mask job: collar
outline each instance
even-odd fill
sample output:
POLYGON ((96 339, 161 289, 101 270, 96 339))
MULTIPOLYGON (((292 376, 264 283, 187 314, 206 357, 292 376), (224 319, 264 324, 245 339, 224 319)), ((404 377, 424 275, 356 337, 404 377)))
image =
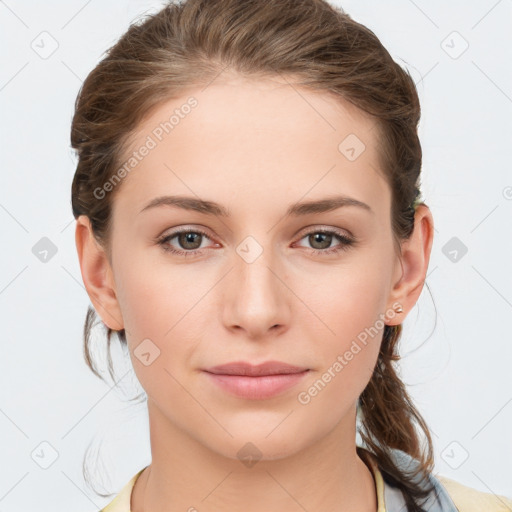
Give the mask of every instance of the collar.
POLYGON ((375 483, 377 499, 377 512, 388 512, 386 509, 385 488, 386 486, 382 475, 378 467, 377 461, 373 453, 364 448, 360 447, 361 448, 358 453, 363 461, 368 466, 372 473, 375 483))
POLYGON ((100 512, 131 512, 131 497, 132 491, 136 481, 141 474, 147 466, 146 466, 133 476, 129 481, 122 489, 119 493, 107 506, 100 510, 100 512))
MULTIPOLYGON (((378 512, 402 512, 407 510, 406 502, 401 490, 391 485, 385 480, 383 475, 378 466, 378 462, 376 456, 370 451, 363 447, 359 447, 360 449, 359 453, 372 471, 376 485, 378 512)), ((434 488, 421 507, 430 512, 459 512, 447 491, 439 479, 431 473, 428 477, 434 488)), ((407 453, 394 447, 390 452, 391 457, 397 467, 404 472, 411 472, 417 468, 419 461, 407 453)), ((418 476, 415 481, 418 482, 418 476)))

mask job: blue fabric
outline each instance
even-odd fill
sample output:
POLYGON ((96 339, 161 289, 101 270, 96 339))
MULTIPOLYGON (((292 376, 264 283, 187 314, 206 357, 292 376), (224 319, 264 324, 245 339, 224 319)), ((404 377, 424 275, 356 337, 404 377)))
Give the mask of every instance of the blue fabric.
MULTIPOLYGON (((428 474, 430 481, 434 485, 434 489, 421 507, 428 512, 458 512, 458 510, 442 483, 434 476, 434 475, 428 474)), ((407 510, 405 499, 401 491, 397 488, 389 485, 384 478, 384 495, 386 512, 406 512, 407 510)), ((407 472, 413 471, 419 465, 419 461, 401 450, 397 449, 392 449, 392 456, 394 461, 398 468, 407 472)), ((418 482, 419 476, 416 481, 418 482)))

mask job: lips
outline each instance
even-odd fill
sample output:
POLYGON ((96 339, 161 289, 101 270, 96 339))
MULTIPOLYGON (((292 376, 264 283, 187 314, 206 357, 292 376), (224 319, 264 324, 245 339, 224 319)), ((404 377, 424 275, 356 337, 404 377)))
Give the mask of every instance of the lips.
POLYGON ((220 389, 235 397, 247 400, 261 400, 273 398, 298 385, 305 377, 311 369, 293 365, 279 361, 268 361, 259 365, 255 365, 242 361, 238 361, 215 366, 203 370, 205 376, 220 389))
POLYGON ((250 377, 257 377, 275 375, 286 375, 300 373, 307 371, 308 368, 293 365, 279 361, 268 361, 258 365, 253 365, 243 361, 237 361, 208 368, 203 371, 210 373, 220 375, 245 376, 250 377))

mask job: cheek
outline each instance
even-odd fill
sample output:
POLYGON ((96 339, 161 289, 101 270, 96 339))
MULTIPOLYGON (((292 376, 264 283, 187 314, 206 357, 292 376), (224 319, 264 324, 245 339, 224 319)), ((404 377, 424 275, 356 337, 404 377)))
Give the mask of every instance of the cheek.
POLYGON ((163 265, 151 265, 132 254, 126 261, 118 263, 116 278, 120 285, 117 289, 117 296, 123 317, 131 360, 136 376, 149 396, 160 402, 178 399, 183 390, 179 384, 184 381, 191 365, 190 361, 200 339, 201 322, 196 321, 202 307, 196 307, 207 290, 205 284, 195 284, 195 275, 185 272, 182 267, 171 268, 163 265))
MULTIPOLYGON (((193 303, 199 301, 202 292, 201 287, 195 285, 194 280, 179 266, 166 265, 148 258, 147 253, 150 249, 140 250, 140 255, 133 253, 123 261, 119 261, 115 280, 119 282, 117 296, 127 330, 131 332, 134 340, 143 337, 153 338, 164 340, 169 333, 187 313, 193 303)), ((152 252, 158 249, 152 248, 152 252)))
POLYGON ((312 328, 316 326, 321 329, 321 337, 317 331, 316 338, 325 341, 320 345, 339 351, 349 347, 350 341, 360 335, 364 338, 364 333, 370 331, 376 337, 376 331, 382 331, 384 326, 382 320, 386 308, 387 296, 389 291, 387 285, 389 279, 384 268, 369 265, 362 261, 361 264, 349 265, 342 267, 328 269, 323 273, 317 273, 313 276, 297 278, 295 284, 294 289, 299 297, 304 297, 304 307, 309 310, 307 315, 298 315, 296 322, 310 324, 312 328))
POLYGON ((365 308, 351 315, 349 311, 341 309, 337 316, 333 315, 331 321, 335 335, 327 334, 316 344, 316 360, 322 360, 321 364, 316 366, 310 377, 300 389, 297 396, 298 403, 302 406, 308 406, 308 414, 325 415, 324 421, 328 424, 337 421, 346 414, 349 408, 353 406, 371 378, 378 356, 381 344, 384 327, 384 321, 371 313, 366 303, 365 308), (317 352, 321 352, 320 358, 317 352))
POLYGON ((310 387, 304 386, 300 389, 305 392, 303 403, 315 401, 326 408, 330 402, 333 406, 332 414, 337 415, 351 402, 356 400, 370 379, 377 360, 384 328, 387 290, 385 269, 378 265, 371 266, 361 260, 361 266, 357 265, 334 269, 326 276, 316 275, 315 287, 310 280, 303 280, 297 295, 307 298, 307 307, 313 314, 304 315, 298 321, 306 333, 308 339, 315 340, 312 360, 321 361, 307 383, 310 387), (325 279, 325 286, 320 285, 325 279))

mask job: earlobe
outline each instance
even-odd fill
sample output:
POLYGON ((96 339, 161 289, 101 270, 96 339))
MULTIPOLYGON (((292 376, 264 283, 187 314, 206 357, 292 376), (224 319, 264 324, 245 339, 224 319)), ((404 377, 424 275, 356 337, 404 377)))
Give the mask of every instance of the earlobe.
POLYGON ((120 307, 116 296, 111 266, 103 247, 94 238, 89 218, 85 215, 80 215, 77 220, 75 235, 75 239, 83 282, 90 299, 96 311, 107 326, 116 331, 124 328, 120 307))
POLYGON ((396 315, 386 323, 390 325, 396 325, 402 323, 410 310, 414 307, 422 291, 428 268, 433 240, 434 227, 432 214, 426 205, 421 204, 416 208, 414 230, 409 239, 402 242, 402 254, 400 259, 401 271, 401 276, 393 286, 388 301, 388 308, 394 309, 393 304, 398 303, 402 306, 403 312, 396 315))

